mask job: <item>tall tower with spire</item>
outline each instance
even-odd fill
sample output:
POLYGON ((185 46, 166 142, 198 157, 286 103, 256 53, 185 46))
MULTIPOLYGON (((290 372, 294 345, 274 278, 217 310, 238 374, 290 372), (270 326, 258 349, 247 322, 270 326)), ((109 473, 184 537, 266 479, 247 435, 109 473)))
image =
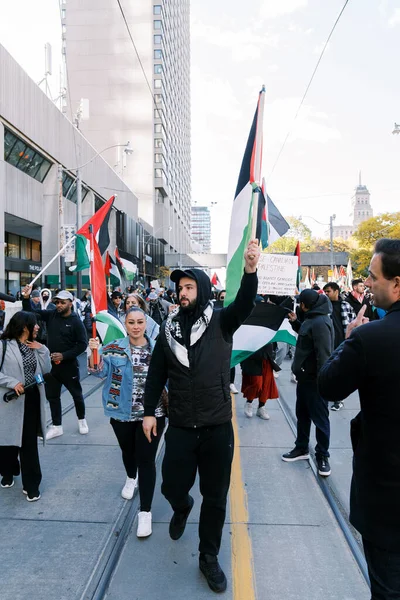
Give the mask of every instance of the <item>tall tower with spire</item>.
POLYGON ((372 207, 370 203, 370 194, 366 186, 362 185, 361 172, 360 170, 359 175, 359 183, 356 188, 354 197, 353 202, 353 226, 355 230, 360 223, 373 217, 373 211, 372 207))

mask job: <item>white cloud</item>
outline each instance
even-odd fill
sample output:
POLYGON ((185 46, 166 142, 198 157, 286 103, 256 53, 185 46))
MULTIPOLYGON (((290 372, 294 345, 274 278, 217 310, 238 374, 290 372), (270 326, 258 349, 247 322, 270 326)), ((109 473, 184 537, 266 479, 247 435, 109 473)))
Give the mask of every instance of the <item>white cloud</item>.
MULTIPOLYGON (((289 139, 289 143, 299 140, 320 143, 326 143, 341 139, 341 134, 337 128, 326 123, 329 119, 328 115, 309 105, 303 105, 295 123, 294 124, 289 139)), ((269 146, 274 142, 282 143, 286 136, 288 131, 292 126, 293 119, 300 101, 300 98, 282 98, 274 101, 270 104, 266 104, 265 111, 265 125, 264 130, 265 140, 264 145, 269 146)))
POLYGON ((394 27, 395 26, 400 25, 400 8, 397 8, 391 17, 388 22, 390 27, 394 27))
POLYGON ((211 45, 230 50, 234 61, 239 62, 250 60, 255 60, 260 58, 262 51, 264 47, 277 47, 279 40, 279 36, 268 32, 258 33, 251 27, 242 28, 237 30, 229 29, 225 29, 212 25, 208 25, 198 22, 193 22, 191 29, 192 38, 202 40, 211 45))
POLYGON ((308 3, 308 0, 262 0, 260 10, 260 16, 265 19, 271 19, 283 16, 284 15, 290 14, 300 9, 307 7, 308 3))

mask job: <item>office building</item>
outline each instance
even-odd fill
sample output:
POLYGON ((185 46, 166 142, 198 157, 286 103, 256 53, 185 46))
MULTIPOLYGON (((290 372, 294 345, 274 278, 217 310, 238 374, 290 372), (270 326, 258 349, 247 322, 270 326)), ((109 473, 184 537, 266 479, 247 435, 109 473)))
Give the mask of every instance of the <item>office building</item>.
POLYGON ((211 253, 211 216, 209 207, 205 206, 192 206, 191 211, 191 237, 193 241, 201 246, 201 251, 205 253, 211 253))
MULTIPOLYGON (((146 272, 148 279, 156 277, 158 268, 164 264, 163 246, 148 233, 138 221, 138 199, 98 152, 29 77, 4 48, 0 45, 0 71, 4 85, 0 85, 0 244, 4 251, 0 253, 0 290, 15 292, 28 283, 57 252, 60 247, 61 220, 71 229, 76 225, 77 209, 76 167, 82 165, 82 222, 86 221, 113 193, 119 194, 109 223, 111 252, 117 243, 120 251, 137 265, 140 273, 146 272)), ((48 269, 39 284, 54 287, 60 286, 60 265, 57 259, 48 269)), ((72 289, 76 287, 76 277, 66 268, 66 285, 72 289)), ((84 271, 84 287, 89 285, 88 274, 84 271)), ((120 136, 118 143, 123 147, 127 140, 120 136)))
POLYGON ((134 151, 132 160, 125 163, 117 149, 112 149, 103 155, 139 199, 139 219, 152 225, 154 235, 163 242, 166 253, 184 253, 190 250, 191 171, 190 156, 190 0, 124 0, 121 11, 116 0, 103 0, 100 4, 95 0, 64 0, 62 5, 63 43, 67 67, 70 102, 69 111, 73 113, 82 98, 89 99, 89 116, 79 125, 87 139, 96 147, 104 148, 115 144, 122 138, 129 140, 134 151))

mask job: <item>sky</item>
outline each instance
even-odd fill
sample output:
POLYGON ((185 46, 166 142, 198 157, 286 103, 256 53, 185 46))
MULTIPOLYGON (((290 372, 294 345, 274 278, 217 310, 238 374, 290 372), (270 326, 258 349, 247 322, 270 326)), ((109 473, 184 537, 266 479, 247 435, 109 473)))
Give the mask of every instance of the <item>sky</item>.
MULTIPOLYGON (((374 213, 400 210, 400 184, 399 180, 400 136, 392 135, 395 120, 400 122, 400 82, 397 59, 400 55, 400 0, 350 0, 334 33, 316 76, 295 123, 293 119, 325 41, 345 0, 248 0, 241 2, 226 0, 191 0, 192 110, 192 202, 212 206, 212 248, 214 252, 227 252, 229 218, 241 162, 261 85, 266 85, 263 170, 269 194, 284 216, 300 216, 316 235, 323 235, 327 228, 313 220, 326 224, 332 214, 336 214, 336 224, 350 224, 351 201, 361 170, 362 182, 369 188, 374 213), (282 144, 289 131, 290 135, 284 150, 274 168, 282 144)), ((0 41, 35 81, 40 82, 44 73, 44 43, 52 43, 54 69, 50 81, 53 97, 58 97, 61 38, 58 0, 20 0, 16 2, 0 2, 0 41)))

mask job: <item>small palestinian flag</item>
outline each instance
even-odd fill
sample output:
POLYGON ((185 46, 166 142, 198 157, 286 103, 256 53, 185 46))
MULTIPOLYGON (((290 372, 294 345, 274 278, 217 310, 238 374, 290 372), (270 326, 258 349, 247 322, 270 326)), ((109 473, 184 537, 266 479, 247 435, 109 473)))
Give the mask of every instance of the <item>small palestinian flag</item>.
POLYGON ((127 282, 131 282, 134 280, 138 270, 137 266, 130 260, 128 258, 124 258, 117 248, 115 250, 115 256, 122 270, 124 278, 127 282))
POLYGON ((231 361, 231 367, 236 365, 267 344, 274 342, 284 342, 292 345, 296 344, 297 335, 292 329, 287 317, 289 311, 282 306, 266 303, 258 303, 248 318, 235 333, 233 337, 233 345, 231 361))
POLYGON ((127 334, 125 329, 121 322, 115 317, 106 311, 102 311, 97 314, 95 318, 96 324, 96 328, 101 338, 103 346, 115 340, 125 338, 127 334))
POLYGON ((218 290, 222 290, 222 285, 220 281, 216 272, 215 271, 211 280, 211 284, 218 290))
POLYGON ((122 287, 122 277, 120 272, 115 262, 109 253, 107 251, 105 267, 105 271, 106 277, 110 277, 110 283, 113 288, 118 287, 122 287))

